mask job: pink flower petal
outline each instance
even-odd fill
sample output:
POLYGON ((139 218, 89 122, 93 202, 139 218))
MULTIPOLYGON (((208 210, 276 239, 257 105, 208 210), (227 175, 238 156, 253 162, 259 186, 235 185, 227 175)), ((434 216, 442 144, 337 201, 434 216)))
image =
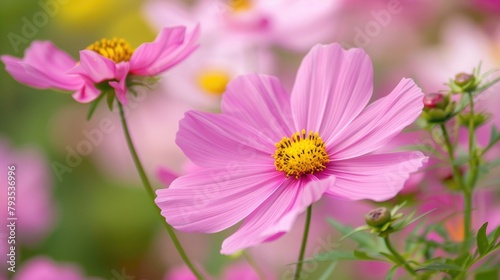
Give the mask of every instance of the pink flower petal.
POLYGON ((210 233, 220 231, 232 226, 242 220, 261 204, 267 198, 272 195, 281 184, 285 177, 274 170, 274 166, 263 166, 259 165, 242 167, 237 165, 227 165, 220 167, 207 169, 180 177, 173 182, 169 188, 158 190, 155 202, 162 210, 162 214, 170 225, 179 230, 190 232, 201 232, 210 233))
POLYGON ((223 254, 232 254, 243 249, 276 239, 291 229, 298 215, 305 211, 310 205, 319 200, 328 188, 335 184, 335 177, 331 176, 322 180, 318 180, 314 175, 308 175, 308 179, 304 178, 299 180, 292 178, 285 180, 278 190, 263 202, 261 206, 248 216, 237 231, 223 242, 221 252, 223 254))
POLYGON ((327 194, 336 197, 352 200, 369 199, 377 201, 383 201, 394 197, 398 192, 402 190, 404 183, 412 173, 419 169, 427 159, 421 152, 398 152, 398 153, 367 155, 339 161, 334 160, 330 162, 327 168, 318 175, 319 177, 326 176, 335 175, 337 179, 336 184, 327 191, 327 194))
POLYGON ((257 128, 263 133, 269 136, 274 142, 278 142, 285 136, 290 136, 294 133, 292 116, 290 110, 290 97, 283 87, 280 81, 275 77, 263 75, 250 74, 236 78, 228 84, 226 92, 223 97, 222 104, 222 110, 224 114, 230 115, 257 128))
POLYGON ((271 155, 275 152, 275 143, 266 136, 256 129, 241 121, 232 117, 221 114, 214 114, 190 111, 185 116, 179 123, 179 130, 177 134, 176 143, 188 157, 193 162, 201 167, 206 167, 223 166, 234 163, 240 165, 258 163, 274 166, 273 164, 274 160, 271 155))
POLYGON ((156 171, 156 176, 158 179, 163 185, 168 187, 173 181, 179 177, 179 175, 173 171, 165 167, 159 167, 156 171))
POLYGON ((78 74, 86 77, 92 81, 92 82, 97 83, 107 80, 114 79, 116 75, 116 67, 115 62, 93 51, 89 50, 80 51, 80 64, 68 71, 68 73, 74 74, 78 74))
POLYGON ((109 82, 109 85, 115 89, 115 92, 117 99, 124 105, 128 104, 127 103, 126 93, 127 94, 126 80, 128 72, 129 72, 130 66, 128 62, 121 62, 116 65, 116 78, 119 82, 113 81, 109 82))
POLYGON ((200 33, 200 29, 198 25, 185 39, 186 27, 180 27, 164 28, 157 37, 154 42, 142 44, 134 52, 130 61, 131 71, 134 75, 145 76, 153 76, 165 71, 179 63, 192 53, 198 46, 196 43, 200 33))
POLYGON ((422 100, 423 94, 411 79, 403 79, 391 93, 387 96, 378 100, 369 106, 349 125, 349 129, 344 131, 330 146, 329 152, 332 153, 331 159, 344 159, 351 158, 369 153, 382 146, 388 142, 404 128, 412 123, 420 116, 423 105, 422 100))
POLYGON ((101 93, 101 91, 100 90, 96 88, 95 84, 86 77, 83 77, 85 81, 85 82, 82 87, 75 92, 72 96, 75 100, 82 103, 86 103, 91 102, 97 98, 101 93))
POLYGON ((21 59, 6 55, 0 56, 0 60, 6 65, 6 69, 13 77, 16 81, 38 88, 53 88, 72 91, 77 89, 84 83, 80 77, 73 75, 69 75, 65 72, 76 65, 76 61, 71 58, 68 54, 55 47, 51 42, 39 41, 34 41, 25 53, 25 57, 21 59))
POLYGON ((372 64, 366 53, 361 49, 344 50, 338 43, 329 45, 316 45, 303 60, 298 72, 292 92, 291 101, 292 111, 295 115, 295 123, 297 132, 303 129, 318 132, 327 144, 343 130, 365 107, 372 95, 373 79, 372 64))

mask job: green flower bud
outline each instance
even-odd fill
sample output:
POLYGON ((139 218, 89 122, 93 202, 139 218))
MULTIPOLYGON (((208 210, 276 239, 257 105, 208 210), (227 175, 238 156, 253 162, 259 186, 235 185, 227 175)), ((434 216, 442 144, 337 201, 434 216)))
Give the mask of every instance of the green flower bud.
POLYGON ((461 72, 461 73, 456 74, 454 82, 455 82, 455 84, 462 87, 475 81, 475 77, 471 74, 469 74, 461 72))
POLYGON ((477 86, 480 83, 473 74, 469 74, 465 73, 461 72, 463 73, 458 73, 455 77, 455 79, 451 81, 449 85, 453 93, 461 93, 469 91, 473 91, 477 86))
POLYGON ((384 207, 383 207, 372 210, 365 215, 365 220, 367 224, 368 225, 374 227, 380 227, 391 221, 391 213, 384 207))

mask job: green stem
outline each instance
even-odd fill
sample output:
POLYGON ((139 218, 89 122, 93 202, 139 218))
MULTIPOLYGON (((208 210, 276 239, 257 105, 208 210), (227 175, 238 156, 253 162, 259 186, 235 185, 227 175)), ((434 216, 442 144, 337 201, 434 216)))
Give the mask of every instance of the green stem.
POLYGON ((154 208, 155 208, 157 213, 174 245, 184 262, 189 268, 198 280, 204 279, 200 273, 192 263, 188 257, 179 241, 176 236, 174 231, 172 227, 168 224, 163 216, 161 216, 161 211, 155 203, 155 194, 153 189, 149 181, 143 168, 133 144, 128 127, 122 105, 119 101, 118 103, 121 121, 126 139, 130 152, 142 182, 149 196, 154 208))
POLYGON ((265 275, 253 258, 246 252, 248 251, 243 251, 243 255, 248 263, 254 269, 258 276, 261 280, 266 280, 266 276, 265 275))
POLYGON ((477 174, 477 162, 475 152, 476 141, 475 137, 474 114, 474 102, 473 95, 470 91, 468 94, 470 101, 470 115, 468 127, 468 132, 469 136, 468 140, 469 144, 469 174, 466 185, 463 192, 464 200, 464 229, 463 252, 468 252, 468 242, 471 237, 472 219, 472 204, 473 190, 475 186, 477 174))
POLYGON ((468 252, 468 241, 469 241, 471 237, 472 217, 472 195, 471 191, 467 190, 465 190, 463 194, 464 198, 464 229, 463 227, 464 233, 464 237, 462 249, 463 252, 468 252))
POLYGON ((389 237, 385 237, 384 240, 384 242, 387 248, 391 253, 403 266, 411 275, 415 276, 417 274, 416 273, 406 260, 395 250, 390 241, 389 237))
POLYGON ((297 280, 301 278, 300 277, 302 269, 302 263, 304 258, 306 246, 307 241, 309 232, 310 224, 312 213, 312 205, 310 205, 307 209, 307 214, 304 229, 301 247, 298 260, 296 272, 293 280, 297 280))
POLYGON ((468 132, 469 136, 468 140, 469 144, 469 162, 470 168, 469 175, 467 183, 467 187, 470 191, 474 187, 476 179, 477 168, 477 164, 475 152, 476 143, 475 134, 474 117, 475 119, 474 112, 474 104, 473 95, 471 92, 467 92, 470 99, 470 117, 468 127, 469 131, 468 132))
POLYGON ((443 135, 445 142, 446 147, 449 157, 452 168, 453 176, 456 182, 460 189, 464 189, 462 176, 458 167, 455 163, 454 148, 452 144, 451 143, 449 135, 446 128, 445 124, 440 124, 440 125, 443 135))

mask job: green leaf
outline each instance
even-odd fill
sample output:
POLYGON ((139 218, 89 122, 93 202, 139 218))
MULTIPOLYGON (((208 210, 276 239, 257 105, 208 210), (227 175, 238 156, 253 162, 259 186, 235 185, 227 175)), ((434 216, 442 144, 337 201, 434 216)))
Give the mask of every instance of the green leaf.
POLYGON ((352 251, 342 250, 336 250, 329 252, 325 253, 317 254, 311 259, 308 259, 303 262, 316 261, 326 261, 351 260, 358 260, 358 259, 354 254, 352 251))
MULTIPOLYGON (((349 236, 349 238, 357 243, 359 247, 366 248, 377 248, 377 245, 375 241, 373 236, 368 233, 364 232, 358 232, 355 234, 353 234, 349 236)), ((356 229, 354 229, 348 226, 345 226, 330 218, 328 218, 328 222, 343 235, 347 235, 356 229)))
POLYGON ((444 263, 438 262, 432 262, 434 263, 430 263, 424 266, 419 267, 414 271, 450 271, 448 270, 455 271, 462 271, 462 268, 458 266, 444 263))
POLYGON ((393 207, 391 211, 391 216, 393 216, 397 214, 397 212, 403 208, 407 203, 407 201, 405 201, 393 207))
POLYGON ((497 129, 495 125, 492 125, 490 135, 490 142, 489 140, 490 146, 493 142, 493 144, 498 141, 500 140, 500 133, 497 129))
POLYGON ((384 252, 379 252, 380 254, 384 256, 391 261, 396 264, 401 265, 403 264, 395 257, 391 254, 384 252))
POLYGON ((333 278, 331 276, 336 267, 338 263, 339 262, 335 261, 333 262, 332 262, 320 277, 318 280, 328 280, 333 278))
POLYGON ((476 96, 484 92, 490 88, 492 86, 499 82, 500 82, 500 77, 496 78, 491 81, 483 85, 482 85, 475 90, 473 94, 476 96))
POLYGON ((343 236, 342 237, 339 241, 341 241, 345 239, 358 232, 360 232, 371 229, 371 227, 366 225, 367 226, 362 226, 352 230, 352 231, 343 236))
POLYGON ((385 278, 385 280, 392 280, 396 272, 398 267, 400 266, 396 265, 392 267, 388 272, 385 278))
POLYGON ((478 250, 481 256, 488 252, 489 246, 489 242, 486 233, 488 222, 485 222, 478 231, 477 234, 476 238, 477 242, 478 250))
POLYGON ((379 260, 379 259, 369 256, 366 252, 355 250, 353 252, 354 256, 358 258, 358 259, 365 260, 379 260))
POLYGON ((453 263, 457 265, 458 266, 463 267, 467 267, 470 263, 471 259, 472 261, 471 255, 469 252, 465 252, 457 257, 457 258, 453 260, 453 263))
POLYGON ((476 273, 474 277, 475 280, 498 280, 499 278, 499 270, 497 269, 489 269, 491 270, 481 271, 476 273))

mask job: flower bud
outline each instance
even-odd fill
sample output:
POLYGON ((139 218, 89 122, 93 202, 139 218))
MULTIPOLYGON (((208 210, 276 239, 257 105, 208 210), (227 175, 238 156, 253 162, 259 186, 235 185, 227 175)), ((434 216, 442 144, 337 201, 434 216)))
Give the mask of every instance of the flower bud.
POLYGON ((454 82, 455 82, 455 84, 462 87, 470 83, 473 83, 475 79, 475 78, 473 75, 461 72, 461 73, 456 74, 454 82))
POLYGON ((382 226, 391 220, 391 214, 386 207, 382 207, 372 210, 365 215, 365 219, 366 223, 370 226, 376 227, 380 227, 382 226))
POLYGON ((453 93, 461 93, 465 92, 472 91, 477 87, 480 82, 476 78, 473 74, 469 74, 461 72, 456 75, 454 80, 451 81, 449 85, 453 93))
POLYGON ((442 94, 438 93, 429 93, 424 96, 423 101, 425 109, 426 108, 445 108, 449 101, 449 98, 448 98, 442 94))
POLYGON ((424 96, 423 101, 424 107, 422 113, 422 118, 431 123, 443 123, 449 120, 453 115, 455 107, 455 102, 450 102, 450 95, 446 95, 439 93, 429 93, 424 96))

